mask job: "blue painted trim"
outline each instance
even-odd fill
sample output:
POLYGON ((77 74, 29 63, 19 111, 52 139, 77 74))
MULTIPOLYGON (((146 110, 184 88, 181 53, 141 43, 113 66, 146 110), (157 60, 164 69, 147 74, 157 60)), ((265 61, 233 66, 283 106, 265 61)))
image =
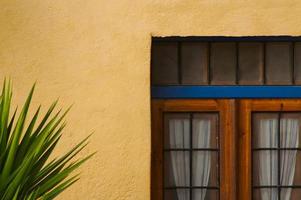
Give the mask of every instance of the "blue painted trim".
POLYGON ((301 86, 153 86, 151 89, 151 95, 153 99, 172 99, 195 98, 301 98, 301 86))

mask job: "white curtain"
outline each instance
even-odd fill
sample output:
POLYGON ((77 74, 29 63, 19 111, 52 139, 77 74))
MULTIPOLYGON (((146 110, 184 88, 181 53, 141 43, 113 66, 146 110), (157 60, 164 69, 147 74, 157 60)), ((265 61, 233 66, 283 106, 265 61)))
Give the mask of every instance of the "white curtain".
MULTIPOLYGON (((259 179, 260 185, 277 185, 277 162, 278 164, 277 157, 277 152, 275 151, 261 151, 259 155, 259 179)), ((277 119, 263 119, 265 120, 260 120, 259 127, 260 133, 259 131, 258 144, 261 147, 270 148, 277 147, 277 119)), ((261 189, 261 199, 264 200, 277 200, 278 198, 278 194, 277 189, 276 189, 265 188, 261 189)))
MULTIPOLYGON (((281 147, 284 148, 296 148, 298 147, 299 137, 299 127, 298 120, 296 119, 282 119, 281 122, 281 132, 280 130, 281 138, 281 147)), ((296 164, 296 160, 297 150, 290 150, 286 151, 282 151, 281 153, 280 164, 281 162, 280 171, 281 172, 280 177, 281 185, 286 185, 288 186, 293 184, 294 177, 296 164)), ((291 188, 287 188, 287 189, 281 191, 281 200, 290 200, 291 192, 291 188)))
MULTIPOLYGON (((277 151, 270 150, 272 151, 261 151, 259 155, 259 179, 260 185, 278 185, 278 155, 277 151)), ((258 143, 260 147, 271 148, 278 147, 278 132, 278 123, 277 119, 261 119, 259 125, 259 132, 258 143)), ((280 146, 283 148, 294 148, 298 147, 299 135, 299 127, 298 120, 294 119, 287 118, 285 119, 281 119, 280 126, 280 146)), ((293 184, 293 180, 295 171, 296 155, 297 150, 292 150, 288 151, 281 151, 280 170, 280 184, 288 186, 293 184)), ((261 200, 278 200, 278 192, 277 188, 269 189, 271 188, 262 188, 261 191, 261 200)), ((291 189, 283 189, 281 192, 281 200, 290 200, 291 189)))
MULTIPOLYGON (((171 152, 171 161, 173 178, 176 186, 190 186, 190 170, 189 172, 190 167, 189 152, 179 151, 171 152)), ((210 151, 195 151, 193 154, 193 164, 192 168, 193 172, 193 181, 192 179, 193 186, 207 186, 209 179, 211 162, 210 161, 210 151)), ((169 136, 170 148, 185 148, 189 147, 190 143, 189 139, 190 129, 190 124, 188 119, 170 119, 169 122, 169 136)), ((193 122, 193 148, 210 148, 210 121, 208 120, 195 119, 193 122)), ((177 189, 177 200, 189 200, 189 190, 177 189)), ((204 200, 206 195, 206 190, 205 189, 201 190, 198 190, 198 192, 194 192, 194 200, 204 200)))
MULTIPOLYGON (((209 151, 195 151, 193 154, 193 166, 192 168, 194 173, 193 174, 193 186, 208 186, 209 179, 211 166, 211 155, 209 151)), ((193 125, 193 147, 196 148, 210 148, 210 139, 211 133, 210 129, 211 125, 210 121, 208 120, 195 119, 193 125)), ((196 192, 194 192, 194 200, 204 200, 206 196, 206 189, 201 189, 196 192)))
MULTIPOLYGON (((172 173, 175 185, 176 186, 190 186, 190 171, 189 162, 190 164, 189 156, 189 152, 181 151, 172 151, 170 155, 171 157, 172 173)), ((174 148, 181 149, 189 147, 189 137, 187 137, 190 133, 189 129, 190 124, 189 119, 169 119, 169 136, 170 148, 174 148)), ((176 195, 178 200, 190 200, 190 195, 189 191, 181 189, 176 189, 176 195)))

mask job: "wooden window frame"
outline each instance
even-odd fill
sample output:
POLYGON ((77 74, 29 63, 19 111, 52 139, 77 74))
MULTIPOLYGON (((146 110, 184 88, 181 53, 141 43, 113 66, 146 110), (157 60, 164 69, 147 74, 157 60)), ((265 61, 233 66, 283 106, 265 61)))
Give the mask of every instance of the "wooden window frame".
POLYGON ((151 153, 151 200, 163 200, 163 141, 163 116, 164 112, 219 112, 220 142, 220 169, 220 200, 236 200, 236 161, 235 120, 235 100, 223 99, 186 99, 184 100, 152 100, 152 135, 151 142, 152 140, 151 153))
POLYGON ((252 200, 252 161, 251 142, 252 140, 251 135, 252 129, 251 118, 252 112, 274 112, 281 111, 288 112, 292 111, 296 112, 301 111, 301 99, 253 99, 255 100, 248 99, 238 100, 238 115, 239 119, 238 130, 238 161, 239 159, 238 166, 238 199, 248 200, 252 200))

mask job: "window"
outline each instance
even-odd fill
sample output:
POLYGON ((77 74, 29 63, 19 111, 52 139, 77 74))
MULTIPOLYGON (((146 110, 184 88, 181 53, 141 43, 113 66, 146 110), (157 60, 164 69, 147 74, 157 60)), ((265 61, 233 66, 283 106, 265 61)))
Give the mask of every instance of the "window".
POLYGON ((176 199, 177 195, 184 199, 191 199, 202 199, 206 196, 211 199, 218 199, 219 193, 219 160, 218 113, 205 113, 199 112, 193 113, 168 113, 164 114, 164 153, 163 157, 164 179, 164 193, 165 199, 176 199))
POLYGON ((233 107, 233 100, 156 100, 152 102, 152 185, 152 199, 161 200, 177 199, 181 200, 200 199, 216 200, 233 199, 235 194, 235 187, 229 187, 235 184, 235 159, 234 145, 233 118, 234 120, 233 107))
POLYGON ((179 200, 195 200, 199 199, 214 200, 239 199, 261 200, 270 199, 295 200, 301 198, 301 156, 300 152, 301 100, 235 100, 223 99, 213 100, 152 100, 152 147, 153 151, 152 162, 152 199, 179 200))
POLYGON ((301 100, 240 100, 240 128, 239 133, 243 134, 239 138, 239 150, 240 154, 239 163, 239 184, 239 197, 243 199, 250 199, 251 195, 253 200, 264 199, 296 200, 301 198, 301 156, 300 152, 301 104, 301 100))
POLYGON ((301 199, 301 93, 300 78, 301 38, 297 37, 264 37, 242 38, 206 37, 194 37, 190 38, 155 38, 152 47, 152 149, 151 189, 152 200, 297 200, 301 199))

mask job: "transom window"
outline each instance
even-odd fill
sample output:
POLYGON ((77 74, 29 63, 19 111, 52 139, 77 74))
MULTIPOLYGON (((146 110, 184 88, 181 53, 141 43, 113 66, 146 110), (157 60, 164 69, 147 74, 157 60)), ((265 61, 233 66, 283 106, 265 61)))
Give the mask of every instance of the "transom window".
POLYGON ((160 38, 154 38, 152 45, 152 85, 301 85, 301 40, 298 38, 284 38, 280 39, 255 37, 251 38, 224 38, 214 37, 210 38, 202 37, 196 38, 180 38, 176 39, 160 38))

